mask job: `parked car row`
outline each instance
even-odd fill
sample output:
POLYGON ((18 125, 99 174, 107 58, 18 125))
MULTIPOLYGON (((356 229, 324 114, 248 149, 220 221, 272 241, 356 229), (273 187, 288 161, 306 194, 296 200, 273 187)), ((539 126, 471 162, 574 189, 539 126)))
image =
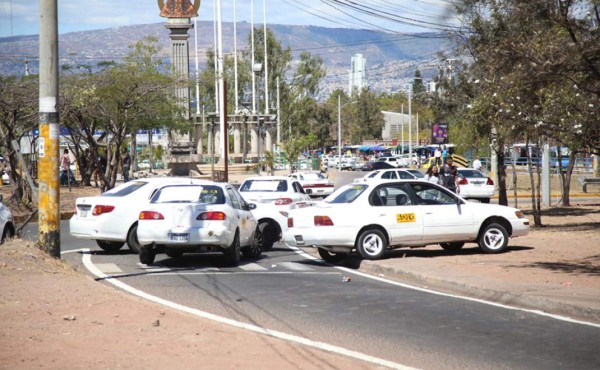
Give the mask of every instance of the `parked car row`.
POLYGON ((468 202, 465 198, 481 199, 481 203, 489 203, 491 181, 477 170, 461 169, 459 174, 461 191, 458 195, 438 185, 423 180, 423 174, 419 171, 393 167, 389 169, 375 170, 336 191, 332 182, 319 172, 300 172, 284 176, 258 176, 247 178, 238 188, 230 184, 196 179, 164 177, 138 179, 120 185, 98 196, 77 198, 75 206, 76 212, 70 220, 70 233, 75 237, 94 241, 106 252, 115 252, 125 245, 138 254, 141 263, 153 264, 157 255, 164 253, 173 259, 186 253, 221 252, 227 265, 236 266, 242 257, 252 259, 271 249, 280 239, 292 246, 312 246, 318 248, 320 256, 328 262, 339 262, 355 249, 364 259, 381 259, 389 249, 406 246, 415 247, 437 244, 448 250, 459 250, 466 242, 477 242, 484 253, 499 253, 506 250, 509 237, 526 235, 529 223, 519 210, 508 207, 468 202))

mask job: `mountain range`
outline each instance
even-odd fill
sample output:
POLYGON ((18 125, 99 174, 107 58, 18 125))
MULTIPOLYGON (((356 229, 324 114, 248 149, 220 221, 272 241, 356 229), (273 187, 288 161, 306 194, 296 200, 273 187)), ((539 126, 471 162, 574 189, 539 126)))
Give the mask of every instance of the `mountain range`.
MULTIPOLYGON (((322 87, 323 94, 338 88, 348 89, 348 75, 352 57, 359 52, 367 60, 367 83, 373 91, 394 92, 402 89, 405 83, 414 76, 415 69, 419 68, 425 81, 435 76, 440 65, 438 53, 448 49, 447 36, 439 33, 395 34, 370 30, 274 24, 269 27, 281 44, 292 49, 295 58, 303 51, 322 57, 327 71, 327 76, 322 87)), ((147 36, 155 36, 162 46, 159 56, 169 59, 170 55, 169 33, 163 22, 87 31, 59 34, 59 63, 95 65, 98 61, 111 60, 118 61, 129 52, 129 46, 147 36)), ((32 74, 36 74, 39 50, 38 35, 0 38, 0 75, 24 75, 27 69, 32 74)), ((202 21, 197 23, 197 30, 192 29, 188 32, 190 49, 190 68, 195 69, 196 47, 195 33, 198 37, 197 47, 200 69, 205 64, 205 51, 213 47, 213 22, 202 21)), ((238 53, 248 45, 251 25, 246 22, 238 22, 236 26, 237 32, 237 47, 238 53)), ((234 38, 233 23, 224 22, 222 26, 224 53, 232 53, 234 49, 234 38)))

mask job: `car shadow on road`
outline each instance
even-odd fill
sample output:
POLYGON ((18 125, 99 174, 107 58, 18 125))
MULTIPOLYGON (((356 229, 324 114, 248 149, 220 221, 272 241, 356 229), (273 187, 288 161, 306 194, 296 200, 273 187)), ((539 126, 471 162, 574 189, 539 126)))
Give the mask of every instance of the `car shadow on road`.
MULTIPOLYGON (((448 251, 441 249, 401 249, 403 248, 387 251, 386 256, 383 260, 410 258, 441 258, 457 256, 466 256, 483 254, 480 248, 475 245, 468 245, 457 251, 448 251)), ((341 265, 348 268, 359 269, 361 264, 365 260, 361 258, 358 253, 352 253, 343 261, 341 265)), ((509 253, 526 251, 535 249, 531 247, 519 246, 509 246, 507 251, 504 253, 509 253)))

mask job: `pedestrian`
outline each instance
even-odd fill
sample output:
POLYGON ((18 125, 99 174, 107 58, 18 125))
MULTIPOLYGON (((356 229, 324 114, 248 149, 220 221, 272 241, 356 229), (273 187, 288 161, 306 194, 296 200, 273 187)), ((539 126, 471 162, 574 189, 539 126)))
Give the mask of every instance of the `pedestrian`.
POLYGON ((459 194, 458 180, 457 167, 453 165, 453 161, 452 157, 449 157, 444 165, 440 168, 439 173, 439 184, 452 191, 459 194))
POLYGON ((61 172, 60 179, 60 184, 66 186, 69 180, 69 173, 71 161, 70 160, 69 151, 68 149, 64 149, 63 153, 60 158, 60 168, 61 172))
POLYGON ((445 164, 448 158, 448 154, 449 155, 447 147, 444 145, 443 144, 442 151, 442 164, 445 164))
POLYGON ((122 170, 123 182, 127 182, 130 181, 129 176, 130 167, 131 163, 131 159, 127 149, 123 147, 121 159, 122 161, 122 170))
POLYGON ((439 183, 439 179, 438 168, 436 165, 433 165, 428 168, 424 177, 426 181, 434 183, 439 183))
POLYGON ((480 157, 475 157, 474 161, 473 162, 473 168, 479 171, 481 170, 482 166, 482 164, 479 158, 480 157))
POLYGON ((442 153, 439 145, 435 150, 434 155, 435 161, 435 165, 441 166, 442 164, 441 159, 442 153))

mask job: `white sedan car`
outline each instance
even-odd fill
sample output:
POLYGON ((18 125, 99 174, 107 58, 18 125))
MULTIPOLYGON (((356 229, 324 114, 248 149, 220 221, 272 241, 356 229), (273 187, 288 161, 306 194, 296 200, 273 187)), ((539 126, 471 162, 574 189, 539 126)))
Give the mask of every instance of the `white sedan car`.
POLYGON ((351 251, 356 250, 363 258, 373 260, 383 258, 388 249, 404 247, 422 247, 437 243, 445 250, 458 251, 466 242, 476 242, 484 253, 500 253, 506 251, 509 237, 523 236, 529 232, 529 222, 518 209, 496 205, 467 202, 459 196, 438 185, 419 180, 381 180, 361 183, 355 183, 343 186, 323 201, 313 203, 308 207, 292 207, 288 214, 288 228, 284 233, 284 241, 290 246, 299 247, 310 246, 317 247, 320 255, 324 260, 334 263, 342 261, 351 251))
POLYGON ((425 177, 420 171, 412 169, 382 169, 370 171, 362 177, 354 179, 354 183, 364 182, 379 179, 397 180, 400 179, 420 179, 425 177))
POLYGON ((138 253, 140 244, 137 239, 138 214, 144 208, 158 188, 166 184, 194 183, 201 181, 187 178, 165 177, 157 177, 155 178, 145 178, 124 183, 98 196, 85 197, 77 198, 75 204, 75 213, 70 220, 70 234, 77 238, 95 240, 98 246, 108 252, 116 252, 126 243, 133 252, 138 253))
POLYGON ((0 195, 0 244, 2 244, 5 240, 10 238, 15 235, 16 229, 13 217, 11 212, 9 208, 2 203, 3 199, 3 195, 0 195))
POLYGON ((335 190, 335 186, 333 182, 327 178, 322 174, 318 172, 296 172, 287 176, 300 182, 305 192, 311 197, 325 197, 331 194, 335 190))
POLYGON ((238 266, 241 254, 248 258, 257 258, 262 252, 262 234, 258 227, 258 223, 250 211, 256 207, 253 203, 248 204, 231 184, 206 181, 200 184, 171 184, 163 186, 156 191, 151 200, 139 214, 137 233, 138 240, 141 245, 139 253, 140 263, 152 264, 157 253, 165 252, 169 257, 179 257, 182 253, 223 252, 227 265, 238 266))
POLYGON ((258 221, 260 229, 263 235, 263 250, 268 250, 272 249, 273 244, 281 239, 283 230, 287 227, 287 219, 285 215, 292 203, 297 202, 306 202, 312 199, 307 195, 299 181, 285 176, 254 176, 246 179, 241 185, 239 190, 246 201, 255 203, 257 208, 252 211, 258 221))
POLYGON ((459 179, 458 181, 459 185, 460 196, 466 199, 476 199, 483 203, 489 203, 491 198, 494 196, 495 190, 494 183, 492 179, 486 176, 479 170, 472 168, 458 168, 457 171, 459 179))

